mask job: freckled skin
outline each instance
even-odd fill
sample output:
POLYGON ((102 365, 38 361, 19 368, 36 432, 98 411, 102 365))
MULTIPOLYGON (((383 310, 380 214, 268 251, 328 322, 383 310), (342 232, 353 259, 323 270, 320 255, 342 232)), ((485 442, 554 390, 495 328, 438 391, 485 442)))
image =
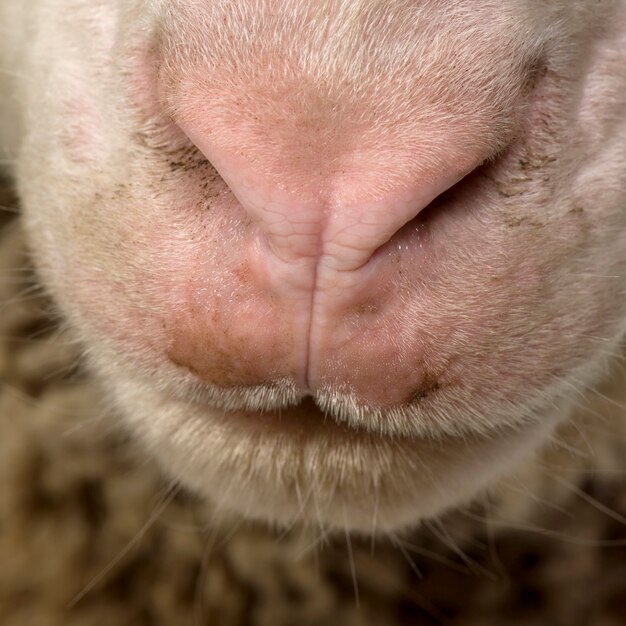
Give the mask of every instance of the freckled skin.
POLYGON ((43 281, 87 350, 90 365, 129 424, 174 476, 230 511, 284 524, 295 519, 370 532, 413 524, 468 499, 530 456, 574 410, 573 388, 593 388, 623 341, 626 323, 626 7, 621 0, 470 2, 339 0, 240 0, 35 0, 24 4, 0 0, 0 20, 8 32, 0 42, 0 148, 19 189, 26 232, 43 281))

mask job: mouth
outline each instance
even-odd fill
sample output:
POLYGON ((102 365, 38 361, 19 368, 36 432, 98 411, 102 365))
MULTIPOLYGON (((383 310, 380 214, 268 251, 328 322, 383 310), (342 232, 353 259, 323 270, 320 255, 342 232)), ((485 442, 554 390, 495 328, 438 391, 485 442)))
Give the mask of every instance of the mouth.
POLYGON ((249 427, 270 427, 288 432, 295 430, 337 427, 358 433, 370 433, 377 436, 394 437, 415 437, 438 438, 445 434, 458 434, 462 431, 473 432, 476 428, 465 428, 459 419, 450 419, 449 423, 431 417, 432 405, 440 401, 439 396, 446 392, 446 384, 437 382, 428 387, 420 386, 420 392, 413 394, 409 401, 389 407, 379 407, 364 403, 355 393, 329 386, 321 388, 315 393, 302 393, 292 381, 284 380, 279 382, 252 386, 240 386, 227 388, 195 384, 178 386, 174 380, 167 388, 172 397, 186 403, 192 403, 201 411, 213 414, 217 413, 246 422, 249 427))
MULTIPOLYGON (((367 433, 379 437, 440 440, 445 437, 490 436, 504 425, 516 428, 536 420, 536 416, 546 411, 546 397, 554 395, 554 390, 545 386, 526 390, 521 399, 511 396, 503 383, 492 399, 485 393, 478 395, 473 388, 464 386, 467 380, 445 371, 437 376, 420 381, 406 401, 389 406, 379 406, 365 401, 349 387, 333 385, 324 386, 313 393, 302 392, 292 380, 284 379, 260 385, 221 387, 200 383, 188 377, 171 377, 158 386, 170 398, 182 404, 192 405, 200 412, 221 416, 225 419, 240 420, 250 428, 272 427, 275 431, 281 429, 285 431, 327 429, 333 427, 356 433, 367 433)), ((147 378, 142 381, 148 387, 153 388, 155 380, 147 378)))
POLYGON ((184 402, 152 387, 124 379, 113 384, 110 389, 130 428, 173 479, 207 499, 216 517, 243 517, 283 527, 301 523, 330 531, 346 529, 369 534, 407 527, 471 498, 529 455, 539 446, 555 423, 555 419, 536 420, 521 426, 495 429, 486 434, 471 433, 456 436, 440 432, 438 436, 406 436, 361 428, 339 421, 321 408, 314 398, 305 398, 294 406, 263 410, 230 410, 212 408, 201 402, 184 402))
POLYGON ((272 424, 287 430, 294 427, 299 428, 307 428, 318 427, 322 424, 331 423, 336 424, 337 420, 328 412, 323 410, 312 396, 306 396, 295 405, 271 409, 252 411, 244 411, 240 412, 243 419, 257 420, 262 424, 272 424))

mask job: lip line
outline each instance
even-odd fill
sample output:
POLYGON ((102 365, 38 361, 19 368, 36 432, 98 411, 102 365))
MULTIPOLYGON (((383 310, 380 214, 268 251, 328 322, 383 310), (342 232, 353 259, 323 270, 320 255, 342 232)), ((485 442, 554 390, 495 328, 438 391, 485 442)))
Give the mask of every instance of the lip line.
POLYGON ((502 427, 495 427, 489 432, 461 432, 457 434, 444 431, 430 435, 426 432, 404 433, 390 431, 383 428, 371 428, 364 424, 360 426, 347 420, 338 420, 330 414, 325 414, 309 397, 304 404, 311 405, 308 410, 302 408, 303 401, 299 405, 270 410, 256 410, 215 408, 200 401, 190 403, 203 411, 208 418, 228 427, 235 424, 245 428, 257 428, 266 436, 268 427, 279 432, 281 436, 319 434, 320 429, 327 433, 334 431, 343 435, 377 441, 398 442, 412 442, 416 444, 445 445, 446 442, 459 441, 470 442, 473 438, 478 445, 486 440, 520 436, 529 429, 538 426, 535 422, 512 425, 503 424, 502 427))

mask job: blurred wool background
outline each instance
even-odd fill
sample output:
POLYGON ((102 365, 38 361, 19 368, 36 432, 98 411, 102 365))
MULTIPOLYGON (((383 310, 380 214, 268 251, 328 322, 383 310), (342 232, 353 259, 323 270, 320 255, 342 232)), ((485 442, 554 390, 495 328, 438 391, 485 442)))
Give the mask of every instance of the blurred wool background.
POLYGON ((80 352, 58 328, 51 305, 39 287, 28 262, 17 220, 15 199, 6 183, 0 183, 0 626, 196 626, 387 625, 522 626, 625 626, 626 620, 626 427, 614 427, 626 412, 616 401, 581 411, 581 419, 560 433, 542 457, 541 472, 534 469, 441 521, 428 522, 412 533, 377 539, 307 536, 296 528, 285 533, 246 523, 212 525, 210 507, 165 480, 143 450, 126 435, 122 425, 105 407, 97 387, 80 367, 80 352), (595 419, 609 412, 612 419, 595 419), (525 522, 515 521, 523 511, 525 522))

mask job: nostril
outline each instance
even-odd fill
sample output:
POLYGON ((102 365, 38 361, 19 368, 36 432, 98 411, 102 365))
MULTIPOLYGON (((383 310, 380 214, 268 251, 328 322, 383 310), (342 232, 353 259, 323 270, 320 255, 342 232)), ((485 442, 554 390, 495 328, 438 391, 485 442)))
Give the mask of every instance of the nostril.
POLYGON ((418 214, 419 222, 423 224, 430 223, 440 210, 444 210, 446 206, 461 195, 468 192, 477 180, 484 172, 488 160, 483 160, 467 173, 452 185, 444 190, 430 201, 418 214))
MULTIPOLYGON (((432 230, 435 222, 444 217, 454 218, 450 215, 444 216, 440 213, 449 213, 449 208, 462 194, 469 193, 474 183, 480 176, 484 169, 485 161, 482 162, 450 185, 446 187, 421 207, 417 202, 413 210, 413 214, 407 211, 409 219, 396 230, 390 233, 389 237, 380 244, 365 263, 378 261, 384 255, 424 250, 432 235, 432 230)), ((459 210, 457 205, 455 211, 459 210)))

